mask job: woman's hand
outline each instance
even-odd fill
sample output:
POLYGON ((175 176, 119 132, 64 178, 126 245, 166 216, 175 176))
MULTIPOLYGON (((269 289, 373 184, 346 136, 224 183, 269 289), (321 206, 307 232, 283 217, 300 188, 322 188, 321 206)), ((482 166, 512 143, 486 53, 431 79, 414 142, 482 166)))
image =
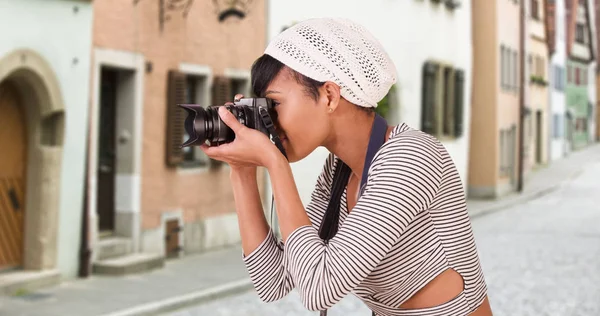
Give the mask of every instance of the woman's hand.
MULTIPOLYGON (((235 138, 233 142, 228 143, 217 146, 209 146, 205 144, 200 146, 206 155, 213 159, 219 160, 228 163, 233 169, 248 169, 249 167, 264 166, 268 166, 272 160, 277 158, 277 154, 281 155, 276 147, 266 135, 254 129, 249 128, 239 123, 235 117, 223 106, 219 108, 218 114, 226 125, 232 129, 235 134, 235 138)), ((238 94, 235 99, 239 99, 238 94)))

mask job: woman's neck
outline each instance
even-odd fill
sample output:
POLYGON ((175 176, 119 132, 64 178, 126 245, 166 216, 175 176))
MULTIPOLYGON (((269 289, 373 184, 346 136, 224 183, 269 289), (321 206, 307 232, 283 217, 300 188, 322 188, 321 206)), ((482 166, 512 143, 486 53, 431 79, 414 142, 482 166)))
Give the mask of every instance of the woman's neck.
MULTIPOLYGON (((356 177, 361 178, 373 123, 375 117, 374 113, 368 113, 359 109, 345 107, 338 107, 339 113, 335 113, 332 124, 333 124, 331 134, 324 145, 329 151, 338 157, 350 167, 356 177)), ((355 107, 355 105, 349 104, 350 106, 355 107)))

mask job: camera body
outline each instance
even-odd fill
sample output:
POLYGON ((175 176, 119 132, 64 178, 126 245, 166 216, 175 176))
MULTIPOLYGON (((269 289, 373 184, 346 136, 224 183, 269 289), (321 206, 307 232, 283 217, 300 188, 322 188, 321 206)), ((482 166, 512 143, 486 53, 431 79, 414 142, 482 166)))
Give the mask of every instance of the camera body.
POLYGON ((244 98, 234 101, 232 105, 213 105, 206 108, 197 104, 179 104, 179 106, 186 110, 188 115, 184 122, 184 129, 191 137, 180 146, 183 147, 199 145, 207 143, 211 146, 217 146, 221 144, 232 142, 235 138, 234 131, 223 122, 218 114, 218 109, 223 106, 235 116, 239 123, 245 126, 259 131, 268 136, 271 134, 269 130, 273 127, 272 122, 274 122, 276 117, 276 113, 273 109, 273 100, 266 98, 244 98))

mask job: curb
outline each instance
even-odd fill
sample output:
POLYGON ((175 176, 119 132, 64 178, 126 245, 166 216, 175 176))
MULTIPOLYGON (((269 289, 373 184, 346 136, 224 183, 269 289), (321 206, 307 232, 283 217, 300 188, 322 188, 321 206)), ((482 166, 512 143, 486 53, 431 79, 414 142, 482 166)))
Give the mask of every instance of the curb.
POLYGON ((231 282, 225 284, 181 295, 150 303, 139 305, 115 312, 102 315, 105 316, 141 316, 156 315, 179 309, 184 307, 196 305, 217 299, 245 292, 253 288, 253 284, 249 278, 231 282))
POLYGON ((526 195, 522 195, 509 201, 497 203, 496 205, 490 206, 477 211, 469 212, 469 216, 473 219, 486 216, 511 207, 521 203, 528 202, 546 195, 558 189, 562 184, 557 184, 547 188, 541 189, 537 191, 530 193, 526 195))

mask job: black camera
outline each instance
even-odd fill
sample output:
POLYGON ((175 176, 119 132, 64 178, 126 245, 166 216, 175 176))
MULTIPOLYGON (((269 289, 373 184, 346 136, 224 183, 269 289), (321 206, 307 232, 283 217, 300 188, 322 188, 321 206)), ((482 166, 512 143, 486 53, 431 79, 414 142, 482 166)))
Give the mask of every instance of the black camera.
MULTIPOLYGON (((276 118, 276 113, 273 108, 273 100, 266 98, 244 98, 234 101, 234 105, 216 105, 210 106, 205 109, 201 105, 195 104, 179 104, 179 106, 186 110, 188 115, 184 123, 185 132, 191 137, 180 146, 185 147, 204 144, 207 140, 211 146, 232 142, 235 137, 234 131, 223 122, 218 114, 218 109, 223 106, 235 116, 240 124, 259 131, 266 135, 279 140, 275 131, 275 127, 273 123, 276 118)), ((276 140, 276 144, 281 151, 282 149, 276 140)))

